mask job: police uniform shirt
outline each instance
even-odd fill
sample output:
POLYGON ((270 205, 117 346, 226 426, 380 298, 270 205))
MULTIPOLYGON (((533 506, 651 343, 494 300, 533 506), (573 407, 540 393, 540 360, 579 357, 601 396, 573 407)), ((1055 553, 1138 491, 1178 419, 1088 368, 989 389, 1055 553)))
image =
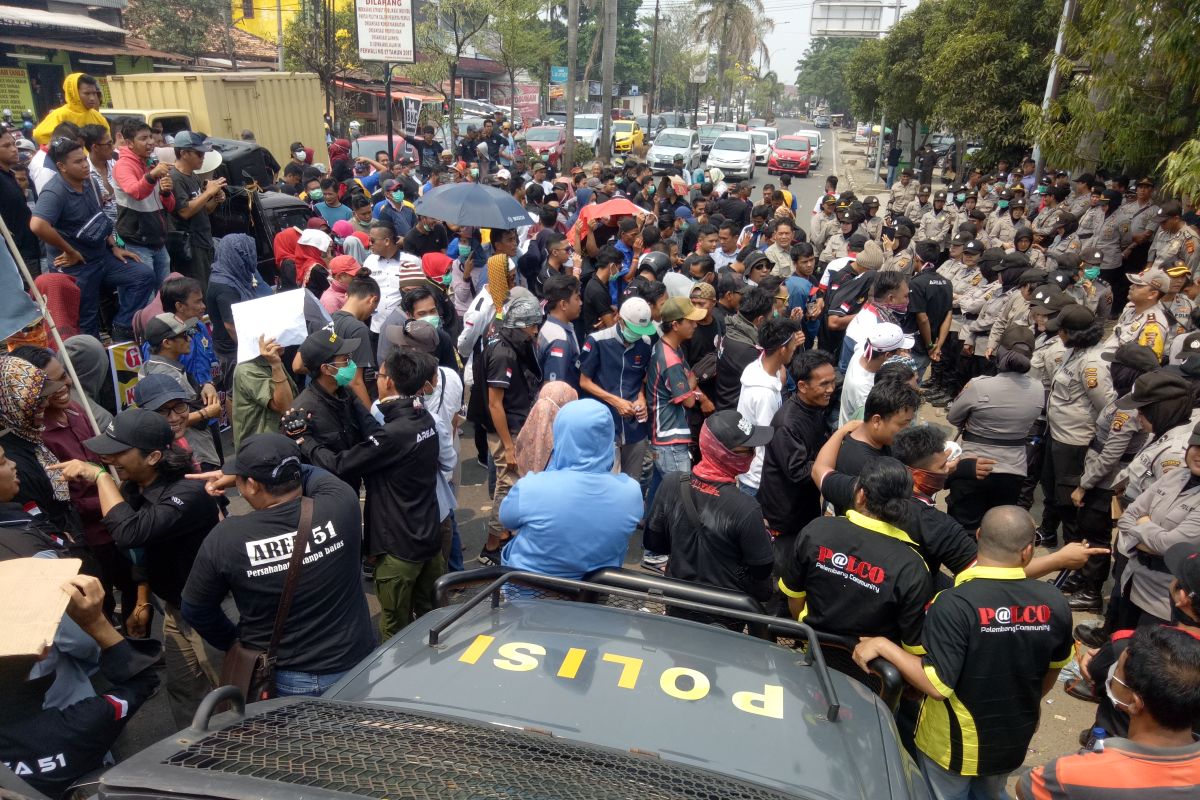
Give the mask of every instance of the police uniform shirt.
POLYGON ((1181 292, 1166 300, 1167 309, 1174 318, 1174 322, 1171 339, 1192 330, 1191 313, 1194 307, 1193 301, 1181 292))
POLYGON ((1130 203, 1123 203, 1118 209, 1116 213, 1123 221, 1128 223, 1128 232, 1131 237, 1144 233, 1156 233, 1159 226, 1156 216, 1157 205, 1151 200, 1142 205, 1135 200, 1130 203))
POLYGON ((1143 491, 1125 510, 1118 522, 1117 551, 1129 559, 1120 578, 1120 588, 1138 608, 1163 620, 1170 620, 1172 613, 1170 594, 1173 577, 1151 554, 1163 554, 1174 544, 1200 540, 1200 482, 1184 464, 1166 473, 1143 491), (1143 517, 1150 517, 1147 522, 1138 522, 1143 517), (1138 549, 1140 544, 1149 553, 1138 549))
POLYGON ((1171 330, 1167 323, 1167 317, 1161 305, 1157 304, 1141 312, 1136 311, 1132 304, 1126 306, 1119 317, 1110 336, 1103 345, 1106 350, 1114 350, 1121 344, 1132 342, 1149 347, 1161 361, 1168 344, 1171 330))
POLYGON ((1129 244, 1128 222, 1120 220, 1115 213, 1106 218, 1101 215, 1095 234, 1089 244, 1090 247, 1102 251, 1103 259, 1100 265, 1103 270, 1112 270, 1120 267, 1123 260, 1123 249, 1129 244))
POLYGON ((843 517, 821 517, 806 525, 797 536, 791 555, 781 556, 779 587, 787 596, 807 600, 799 619, 819 630, 849 636, 885 636, 918 653, 925 606, 932 594, 931 575, 913 540, 901 529, 851 510, 843 517))
POLYGON ((1058 264, 1060 259, 1067 255, 1080 253, 1082 249, 1082 244, 1076 232, 1068 235, 1059 237, 1045 250, 1046 257, 1054 261, 1058 264))
POLYGON ((1147 435, 1141 428, 1136 412, 1119 410, 1115 401, 1104 408, 1097 421, 1096 434, 1089 446, 1079 486, 1085 490, 1095 488, 1110 489, 1122 469, 1130 463, 1146 443, 1147 435))
POLYGON ((1045 392, 1037 379, 1028 374, 1002 372, 994 376, 983 376, 972 379, 946 410, 948 423, 963 429, 963 453, 990 458, 996 462, 993 471, 999 474, 1027 475, 1026 438, 1041 413, 1045 392))
POLYGON ((927 201, 922 203, 918 197, 911 200, 903 209, 903 215, 918 225, 926 213, 933 212, 933 207, 932 202, 927 201))
POLYGON ((910 180, 907 186, 903 185, 898 179, 893 185, 887 205, 888 212, 894 216, 901 215, 916 198, 919 189, 919 185, 916 180, 910 180))
POLYGON ((1118 475, 1117 484, 1124 483, 1123 497, 1127 504, 1141 495, 1149 485, 1168 472, 1183 466, 1183 460, 1193 428, 1200 420, 1200 411, 1193 410, 1191 417, 1188 421, 1156 437, 1146 444, 1127 467, 1118 475))
POLYGON ((1078 304, 1083 305, 1093 312, 1101 320, 1108 319, 1112 311, 1113 297, 1112 289, 1109 283, 1101 278, 1096 278, 1091 280, 1083 279, 1064 290, 1066 294, 1070 295, 1078 304))
POLYGON ((1077 193, 1073 193, 1062 203, 1062 207, 1068 212, 1079 218, 1083 216, 1091 206, 1091 194, 1089 190, 1085 190, 1082 194, 1077 193))
POLYGON ((948 247, 956 215, 945 207, 941 211, 931 208, 919 221, 918 228, 914 237, 915 241, 932 241, 943 248, 948 247))
POLYGON ((878 242, 881 241, 883 225, 883 218, 876 216, 866 219, 861 223, 860 230, 870 238, 878 242))
POLYGON ((1094 435, 1096 420, 1102 410, 1115 399, 1108 362, 1100 358, 1103 349, 1100 345, 1091 348, 1071 350, 1059 370, 1052 375, 1047 417, 1051 434, 1057 442, 1079 446, 1087 446, 1094 435))
POLYGON ((960 301, 960 305, 964 319, 964 327, 967 332, 963 337, 963 342, 979 350, 978 355, 983 355, 980 343, 986 344, 987 329, 994 321, 999 310, 999 305, 1003 303, 1002 286, 999 280, 989 283, 983 283, 980 275, 981 282, 966 291, 960 301))
POLYGON ((1096 236, 1099 232, 1101 224, 1104 219, 1104 207, 1100 205, 1088 207, 1081 216, 1076 232, 1080 239, 1086 242, 1096 236))
POLYGON ((1035 345, 1031 360, 1031 368, 1028 374, 1041 382, 1045 391, 1049 392, 1053 375, 1059 370, 1067 355, 1067 348, 1057 334, 1048 334, 1042 333, 1035 338, 1035 345))
POLYGON ((822 252, 824 245, 839 224, 835 215, 831 214, 829 215, 819 215, 813 218, 810 228, 810 241, 812 242, 815 252, 819 254, 822 252))
POLYGON ((1059 205, 1055 207, 1044 209, 1036 215, 1033 221, 1032 229, 1035 234, 1044 237, 1051 237, 1058 226, 1060 217, 1063 211, 1059 205))
POLYGON ((924 698, 917 725, 916 747, 950 773, 966 776, 1004 775, 1021 766, 1038 723, 1043 679, 1047 672, 1065 666, 1072 658, 1072 614, 1066 599, 1052 584, 1026 578, 1023 569, 973 566, 957 576, 954 587, 939 593, 928 609, 923 635, 925 654, 922 659, 925 674, 944 699, 924 698))
POLYGON ((1160 228, 1152 240, 1149 259, 1152 266, 1165 270, 1177 260, 1183 259, 1194 277, 1200 276, 1200 236, 1190 226, 1184 225, 1177 231, 1171 234, 1160 228))

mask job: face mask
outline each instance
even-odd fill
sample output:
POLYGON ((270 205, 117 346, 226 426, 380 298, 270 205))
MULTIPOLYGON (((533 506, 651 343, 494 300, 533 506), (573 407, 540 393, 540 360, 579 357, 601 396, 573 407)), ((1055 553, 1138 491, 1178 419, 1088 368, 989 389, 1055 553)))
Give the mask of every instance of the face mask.
POLYGON ((610 283, 614 282, 618 279, 619 275, 615 272, 609 276, 608 281, 610 283))
POLYGON ((356 374, 357 364, 351 359, 346 365, 337 369, 334 375, 335 382, 338 387, 345 387, 353 380, 356 374))
POLYGON ((904 303, 880 303, 881 306, 897 314, 903 314, 907 313, 908 307, 908 302, 904 303))
POLYGON ((965 202, 966 197, 965 193, 957 193, 956 198, 957 202, 961 203, 965 202))
POLYGON ((437 314, 433 315, 425 316, 418 318, 427 323, 436 329, 440 327, 440 317, 437 314))
POLYGON ((398 203, 404 202, 405 196, 404 191, 394 191, 391 195, 391 199, 398 203))
POLYGON ((647 187, 647 195, 652 197, 655 192, 655 186, 651 185, 647 187))
POLYGON ((1009 201, 1001 200, 997 204, 1000 209, 1007 209, 1009 206, 1009 201))
POLYGON ((931 497, 944 488, 948 478, 948 473, 936 473, 913 467, 908 467, 912 477, 915 491, 927 497, 931 497))
POLYGON ((1122 706, 1129 708, 1130 704, 1125 702, 1119 701, 1114 695, 1111 684, 1115 681, 1128 689, 1128 685, 1116 678, 1115 671, 1117 666, 1115 663, 1110 669, 1108 676, 1105 682, 1105 691, 1108 698, 1114 707, 1122 706))
POLYGON ((301 161, 304 161, 306 157, 306 152, 303 150, 297 150, 293 152, 294 159, 301 161))
POLYGON ((470 174, 472 178, 477 178, 479 174, 479 170, 476 168, 471 168, 470 170, 470 174))
POLYGON ((1084 275, 1085 279, 1090 280, 1094 280, 1099 277, 1101 271, 1099 267, 1089 267, 1084 269, 1084 275))
POLYGON ((642 336, 632 331, 626 326, 622 325, 620 328, 623 339, 630 344, 642 338, 642 336))

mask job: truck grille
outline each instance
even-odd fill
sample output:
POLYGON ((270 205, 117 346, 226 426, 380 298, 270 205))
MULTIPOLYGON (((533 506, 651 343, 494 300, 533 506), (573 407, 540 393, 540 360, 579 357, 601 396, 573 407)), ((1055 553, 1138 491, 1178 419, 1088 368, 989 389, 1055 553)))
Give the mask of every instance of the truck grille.
POLYGON ((784 800, 787 795, 699 770, 666 763, 653 758, 579 746, 541 734, 420 716, 395 710, 317 701, 303 701, 254 716, 210 735, 167 759, 165 764, 370 797, 400 800, 407 798, 495 798, 531 800, 606 800, 698 798, 705 800, 784 800))

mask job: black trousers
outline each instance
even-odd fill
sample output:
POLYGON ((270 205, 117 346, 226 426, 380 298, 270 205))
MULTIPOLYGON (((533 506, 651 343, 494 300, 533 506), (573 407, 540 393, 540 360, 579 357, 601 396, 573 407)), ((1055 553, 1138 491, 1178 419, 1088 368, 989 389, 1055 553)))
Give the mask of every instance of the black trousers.
POLYGON ((1088 447, 1084 445, 1073 445, 1060 442, 1050 436, 1045 450, 1042 477, 1042 484, 1044 504, 1047 508, 1053 505, 1061 523, 1064 542, 1082 541, 1086 537, 1079 531, 1077 510, 1069 495, 1079 484, 1088 447))
MULTIPOLYGON (((1113 538, 1112 500, 1114 492, 1110 489, 1093 488, 1085 491, 1083 506, 1077 509, 1076 522, 1081 539, 1100 546, 1111 546, 1113 538)), ((1079 573, 1088 588, 1099 592, 1110 573, 1111 555, 1092 556, 1079 573)))
POLYGON ((962 357, 960 340, 957 332, 952 331, 948 335, 941 352, 941 360, 936 362, 931 362, 930 382, 934 387, 955 396, 961 388, 957 376, 958 362, 962 357))
POLYGON ((968 531, 977 530, 985 513, 992 508, 1003 505, 1018 505, 1024 475, 992 473, 982 480, 971 478, 953 478, 946 484, 949 491, 947 498, 947 508, 949 515, 968 531))

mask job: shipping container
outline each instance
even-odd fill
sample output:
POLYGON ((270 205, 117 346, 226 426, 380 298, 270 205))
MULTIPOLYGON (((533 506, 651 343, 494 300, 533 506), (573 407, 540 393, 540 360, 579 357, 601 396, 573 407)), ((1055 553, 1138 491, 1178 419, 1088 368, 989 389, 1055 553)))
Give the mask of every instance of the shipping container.
POLYGON ((113 108, 149 117, 164 109, 187 110, 194 130, 219 138, 238 139, 244 129, 252 130, 259 144, 267 148, 282 166, 290 160, 289 145, 296 140, 313 149, 315 162, 329 163, 323 115, 325 106, 318 76, 311 73, 238 72, 234 73, 153 73, 108 76, 108 85, 113 108))

